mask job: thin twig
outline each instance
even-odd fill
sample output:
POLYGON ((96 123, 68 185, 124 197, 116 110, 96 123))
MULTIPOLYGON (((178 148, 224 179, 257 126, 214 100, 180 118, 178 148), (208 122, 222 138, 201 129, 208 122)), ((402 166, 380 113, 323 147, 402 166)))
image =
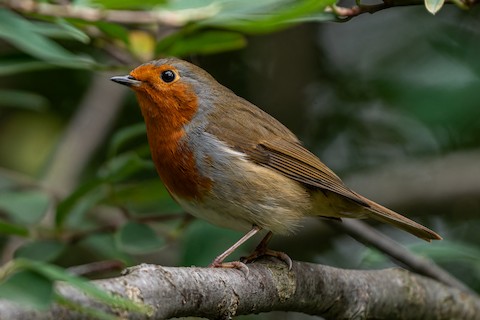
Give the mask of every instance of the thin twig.
POLYGON ((426 258, 418 256, 414 254, 389 237, 383 234, 374 228, 361 221, 348 219, 344 219, 342 222, 332 221, 326 221, 333 227, 343 231, 362 243, 368 246, 376 249, 390 257, 397 263, 414 272, 431 278, 450 286, 471 294, 476 295, 472 290, 432 261, 426 258))
POLYGON ((90 276, 94 274, 109 272, 114 271, 119 271, 125 267, 124 263, 118 260, 102 260, 104 261, 99 261, 81 265, 74 266, 67 268, 67 271, 75 275, 80 276, 90 276))
MULTIPOLYGON (((357 5, 350 7, 345 7, 334 5, 327 8, 326 12, 332 12, 341 19, 347 19, 363 14, 368 13, 372 14, 385 9, 396 7, 406 6, 425 5, 424 0, 384 0, 383 2, 375 4, 369 4, 369 5, 358 3, 357 5)), ((445 3, 450 4, 454 4, 463 9, 468 9, 472 7, 479 2, 477 0, 446 0, 445 3)))

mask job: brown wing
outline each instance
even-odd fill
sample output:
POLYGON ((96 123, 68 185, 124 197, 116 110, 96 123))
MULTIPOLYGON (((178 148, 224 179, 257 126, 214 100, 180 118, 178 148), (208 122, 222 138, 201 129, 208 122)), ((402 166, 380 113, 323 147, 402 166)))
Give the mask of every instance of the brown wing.
MULTIPOLYGON (((230 99, 236 102, 228 107, 224 105, 218 105, 216 111, 209 115, 210 125, 206 128, 207 132, 211 133, 234 149, 241 151, 248 155, 250 159, 260 165, 274 169, 292 179, 304 184, 309 187, 318 188, 332 191, 364 206, 370 207, 365 201, 344 185, 342 181, 324 164, 317 157, 302 146, 294 134, 274 118, 245 100, 235 96, 230 99), (229 112, 232 108, 236 113, 229 112)), ((227 96, 234 95, 229 90, 221 93, 227 96)))
POLYGON ((346 197, 355 202, 367 207, 369 206, 366 202, 346 186, 344 184, 339 177, 324 164, 313 154, 297 142, 293 142, 285 140, 277 139, 270 141, 264 141, 258 144, 252 151, 246 150, 241 150, 249 155, 251 159, 259 164, 276 170, 290 178, 311 187, 323 189, 331 191, 346 197))

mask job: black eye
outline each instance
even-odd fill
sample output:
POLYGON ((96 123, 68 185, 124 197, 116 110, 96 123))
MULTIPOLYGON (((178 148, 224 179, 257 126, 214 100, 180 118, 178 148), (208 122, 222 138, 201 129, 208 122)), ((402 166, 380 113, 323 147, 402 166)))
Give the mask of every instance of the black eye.
POLYGON ((165 83, 169 83, 175 80, 176 76, 176 74, 171 70, 166 70, 161 73, 161 78, 165 83))

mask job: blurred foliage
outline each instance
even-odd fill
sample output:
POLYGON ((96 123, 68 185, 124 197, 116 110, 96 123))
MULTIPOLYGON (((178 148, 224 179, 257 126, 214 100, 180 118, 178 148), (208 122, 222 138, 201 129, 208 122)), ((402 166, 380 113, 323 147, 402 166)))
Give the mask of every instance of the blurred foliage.
MULTIPOLYGON (((51 281, 63 280, 112 305, 146 312, 143 307, 107 297, 80 278, 69 274, 67 267, 115 258, 128 265, 144 262, 180 265, 206 265, 241 235, 187 217, 172 199, 157 177, 146 142, 144 126, 132 94, 125 101, 131 108, 119 112, 114 126, 98 151, 90 156, 90 161, 72 190, 45 181, 56 153, 82 98, 90 88, 92 75, 105 71, 119 70, 123 73, 138 64, 155 57, 173 55, 190 58, 212 72, 220 81, 267 110, 298 132, 312 149, 336 171, 351 172, 387 163, 469 149, 478 149, 480 145, 480 74, 479 10, 464 12, 445 7, 435 19, 420 8, 399 12, 384 12, 340 24, 305 23, 337 20, 333 13, 325 13, 325 8, 335 3, 330 0, 273 1, 234 0, 226 1, 131 1, 91 0, 72 4, 99 10, 140 10, 158 13, 163 19, 160 23, 132 24, 32 13, 19 13, 0 3, 0 240, 2 254, 0 296, 43 308, 59 298, 54 292, 51 281), (27 285, 35 290, 16 290, 27 285)), ((412 250, 435 260, 476 289, 480 291, 479 239, 461 230, 480 227, 478 202, 474 202, 475 212, 462 221, 441 217, 435 221, 452 240, 433 245, 412 245, 412 250), (447 231, 451 223, 457 230, 447 231)), ((309 258, 325 263, 348 267, 378 267, 388 265, 383 258, 340 236, 328 247, 309 258)), ((425 1, 430 12, 436 12, 443 6, 443 1, 425 1)), ((99 318, 109 318, 93 310, 84 311, 99 318)), ((234 257, 248 253, 248 248, 243 247, 234 257)))

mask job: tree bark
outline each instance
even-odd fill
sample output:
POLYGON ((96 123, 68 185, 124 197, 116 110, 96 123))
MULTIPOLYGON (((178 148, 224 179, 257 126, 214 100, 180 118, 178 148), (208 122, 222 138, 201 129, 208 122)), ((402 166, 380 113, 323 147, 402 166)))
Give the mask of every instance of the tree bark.
MULTIPOLYGON (((236 315, 253 314, 277 310, 302 312, 313 315, 319 315, 327 319, 480 319, 480 300, 459 290, 401 269, 367 270, 348 270, 300 262, 294 262, 292 270, 288 271, 283 263, 264 260, 249 265, 248 275, 237 269, 185 268, 166 267, 144 264, 127 269, 121 277, 93 281, 101 288, 113 294, 125 297, 152 307, 152 313, 148 315, 133 313, 104 305, 92 299, 65 283, 58 283, 57 290, 62 297, 82 306, 100 309, 122 319, 166 319, 174 317, 194 316, 215 319, 229 319, 236 315)), ((88 319, 86 315, 59 305, 54 305, 46 312, 28 310, 3 299, 0 303, 0 319, 88 319)))

